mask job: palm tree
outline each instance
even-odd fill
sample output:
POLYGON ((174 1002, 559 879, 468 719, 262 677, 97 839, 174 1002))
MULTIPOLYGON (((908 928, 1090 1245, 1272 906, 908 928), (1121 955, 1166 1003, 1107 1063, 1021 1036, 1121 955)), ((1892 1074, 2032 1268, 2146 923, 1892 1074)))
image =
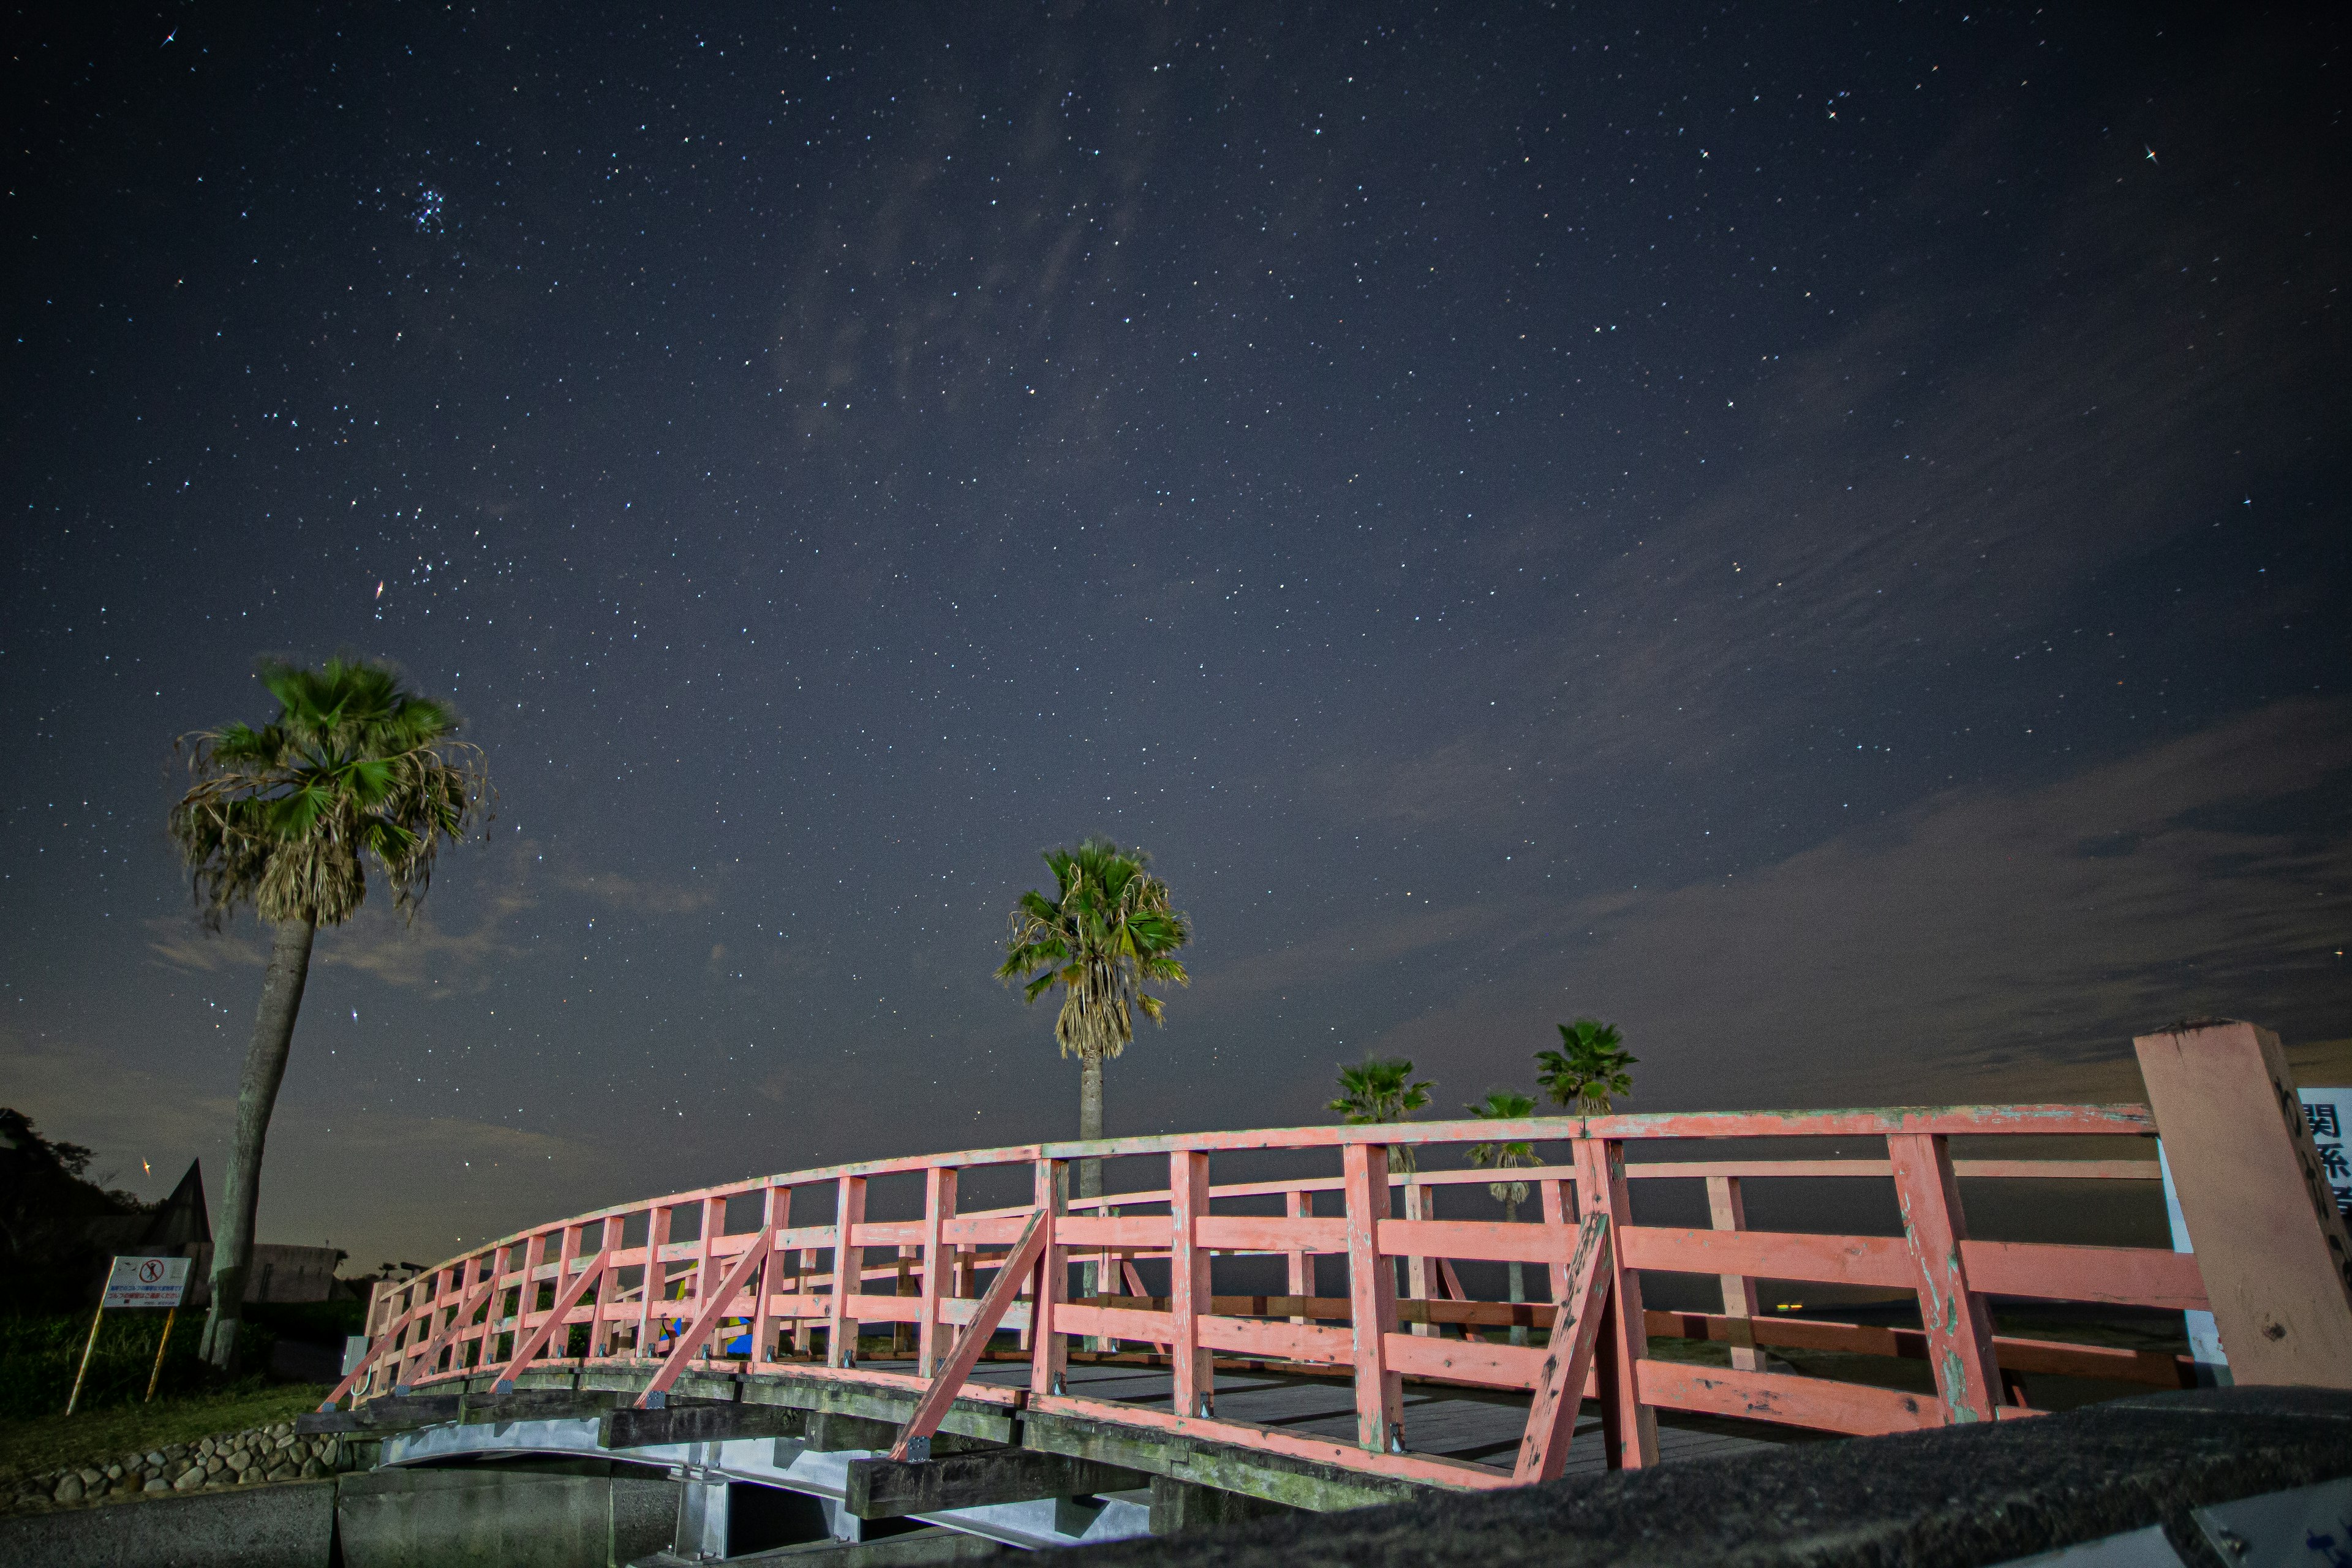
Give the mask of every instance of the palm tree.
MULTIPOLYGON (((1492 1090, 1484 1101, 1465 1106, 1475 1116, 1482 1120, 1514 1121, 1533 1117, 1538 1107, 1532 1098, 1511 1090, 1492 1090)), ((1534 1165, 1537 1162, 1531 1142, 1475 1144, 1467 1152, 1474 1166, 1504 1169, 1534 1165)), ((1528 1195, 1528 1185, 1522 1181, 1491 1183, 1489 1194, 1504 1205, 1506 1223, 1516 1223, 1519 1205, 1528 1195)), ((1523 1264, 1516 1259, 1508 1265, 1509 1300, 1516 1305, 1526 1300, 1523 1264)), ((1515 1322, 1510 1330, 1510 1343, 1523 1346, 1528 1343, 1528 1326, 1515 1322)))
POLYGON ((450 738, 458 722, 449 707, 407 691, 387 666, 338 657, 315 672, 281 660, 264 660, 258 677, 280 707, 277 720, 258 731, 239 722, 184 737, 194 783, 170 812, 167 827, 187 867, 207 924, 217 930, 240 904, 250 903, 276 932, 240 1085, 236 1134, 222 1205, 227 1226, 213 1262, 211 1303, 200 1353, 224 1371, 232 1367, 255 1226, 263 1143, 288 1059, 317 927, 343 923, 360 908, 367 890, 362 855, 373 857, 392 889, 396 910, 410 918, 425 893, 441 839, 457 840, 488 805, 488 783, 478 750, 450 738))
POLYGON ((1592 1018, 1579 1018, 1571 1025, 1559 1026, 1565 1049, 1538 1051, 1538 1080, 1555 1104, 1586 1115, 1608 1114, 1614 1095, 1631 1095, 1630 1068, 1639 1061, 1622 1048, 1622 1036, 1615 1026, 1592 1018))
MULTIPOLYGON (((1338 1070, 1342 1095, 1328 1103, 1328 1109, 1341 1112, 1344 1125, 1365 1125, 1398 1122, 1428 1104, 1429 1080, 1412 1081, 1413 1064, 1406 1058, 1376 1058, 1368 1056, 1364 1062, 1352 1066, 1342 1064, 1338 1070)), ((1389 1146, 1389 1170, 1392 1173, 1415 1170, 1414 1152, 1410 1145, 1393 1143, 1389 1146)))
MULTIPOLYGON (((1079 1138, 1089 1142, 1102 1137, 1103 1064, 1132 1041, 1134 1008, 1157 1024, 1163 1019, 1163 1003, 1142 989, 1146 982, 1189 984, 1189 973, 1173 954, 1192 939, 1188 917, 1172 910, 1168 884, 1149 872, 1150 857, 1140 849, 1122 851, 1108 838, 1087 837, 1075 850, 1056 848, 1043 853, 1056 879, 1055 896, 1024 891, 1011 916, 1006 958, 995 973, 1002 981, 1030 977, 1023 994, 1029 1004, 1058 984, 1066 994, 1054 1028, 1063 1057, 1077 1056, 1081 1064, 1079 1138)), ((1101 1196, 1100 1161, 1080 1161, 1080 1196, 1101 1196)))

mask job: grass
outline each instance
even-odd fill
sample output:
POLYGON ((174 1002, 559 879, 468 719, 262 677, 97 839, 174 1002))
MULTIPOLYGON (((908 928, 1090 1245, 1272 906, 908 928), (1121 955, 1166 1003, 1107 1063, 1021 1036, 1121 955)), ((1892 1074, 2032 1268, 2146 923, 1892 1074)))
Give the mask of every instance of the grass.
POLYGON ((152 1405, 134 1404, 77 1413, 72 1418, 59 1414, 0 1419, 0 1476, 56 1469, 70 1464, 107 1463, 129 1453, 284 1421, 316 1406, 330 1390, 320 1385, 248 1383, 215 1392, 158 1396, 152 1405))

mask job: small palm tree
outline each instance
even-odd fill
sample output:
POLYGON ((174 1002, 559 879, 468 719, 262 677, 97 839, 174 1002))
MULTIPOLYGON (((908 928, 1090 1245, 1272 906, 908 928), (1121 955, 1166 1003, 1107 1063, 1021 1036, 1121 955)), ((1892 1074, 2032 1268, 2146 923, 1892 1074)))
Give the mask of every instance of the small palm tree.
POLYGON ((1630 1068, 1639 1061, 1623 1049, 1622 1037, 1616 1026, 1591 1018, 1579 1018, 1571 1025, 1559 1025, 1564 1049, 1538 1052, 1538 1080, 1555 1104, 1588 1116, 1610 1112, 1613 1096, 1631 1095, 1630 1068))
MULTIPOLYGON (((1062 1053, 1081 1062, 1079 1138, 1091 1141, 1102 1137, 1103 1062, 1120 1054, 1133 1037, 1133 1011, 1139 1009, 1156 1025, 1163 1020, 1163 1003, 1141 988, 1148 982, 1189 984, 1189 973, 1173 954, 1191 941, 1188 918, 1172 909, 1168 884, 1149 872, 1150 856, 1141 850, 1123 851, 1108 838, 1088 837, 1074 850, 1056 848, 1043 854, 1055 877, 1056 891, 1051 899, 1034 889, 1023 894, 1010 919, 1007 956, 995 973, 1000 981, 1031 977, 1023 995, 1029 1004, 1057 984, 1066 993, 1054 1029, 1062 1053)), ((1080 1196, 1097 1197, 1102 1194, 1099 1160, 1080 1162, 1080 1196)))
MULTIPOLYGON (((1429 1080, 1412 1081, 1412 1061, 1402 1058, 1385 1059, 1368 1057, 1363 1063, 1339 1067, 1340 1096, 1328 1103, 1328 1109, 1340 1112, 1344 1125, 1365 1125, 1398 1122, 1428 1104, 1429 1080)), ((1389 1146, 1389 1169, 1391 1173, 1411 1172, 1416 1168, 1412 1147, 1394 1142, 1389 1146)))
MULTIPOLYGON (((1504 1169, 1530 1166, 1538 1163, 1531 1142, 1475 1144, 1467 1152, 1473 1166, 1504 1169)), ((1465 1107, 1481 1120, 1515 1121, 1533 1117, 1538 1107, 1534 1099, 1512 1090, 1492 1090, 1486 1100, 1465 1107)), ((1519 1205, 1528 1197, 1528 1185, 1522 1180, 1490 1184, 1489 1194, 1504 1205, 1506 1223, 1516 1223, 1519 1205)), ((1515 1304, 1526 1301, 1524 1263, 1515 1260, 1508 1265, 1509 1300, 1515 1304)), ((1520 1346, 1529 1342, 1527 1325, 1516 1323, 1510 1328, 1510 1342, 1520 1346)))
POLYGON ((200 1353, 223 1370, 234 1364, 267 1131, 286 1068, 317 928, 342 923, 359 910, 367 891, 362 856, 373 858, 402 914, 411 917, 426 891, 440 842, 457 839, 487 810, 491 793, 478 749, 450 739, 458 722, 450 708, 411 693, 386 666, 338 658, 316 671, 275 659, 263 662, 258 678, 280 706, 278 719, 259 731, 238 722, 182 738, 194 783, 169 814, 167 827, 188 868, 207 923, 216 929, 243 903, 277 929, 240 1085, 237 1127, 223 1201, 226 1228, 213 1262, 211 1303, 200 1353))

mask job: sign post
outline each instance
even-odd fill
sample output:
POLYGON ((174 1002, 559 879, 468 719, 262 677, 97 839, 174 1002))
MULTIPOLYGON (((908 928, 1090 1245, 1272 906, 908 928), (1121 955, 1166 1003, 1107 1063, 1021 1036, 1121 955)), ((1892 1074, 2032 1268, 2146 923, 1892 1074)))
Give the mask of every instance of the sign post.
POLYGON ((152 1398, 172 1326, 184 1293, 191 1264, 187 1258, 114 1257, 102 1298, 96 1312, 66 1410, 67 1415, 74 1415, 106 1309, 166 1307, 167 1316, 146 1398, 152 1398))

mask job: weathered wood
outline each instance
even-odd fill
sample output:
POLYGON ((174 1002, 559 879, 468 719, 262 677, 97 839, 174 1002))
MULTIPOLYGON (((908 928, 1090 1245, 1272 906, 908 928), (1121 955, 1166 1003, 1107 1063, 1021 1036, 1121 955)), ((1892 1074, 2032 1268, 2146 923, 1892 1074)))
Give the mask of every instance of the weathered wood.
POLYGON ((1937 1426, 1945 1424, 1936 1397, 1823 1379, 1644 1360, 1635 1364, 1643 1397, 1650 1405, 1866 1436, 1937 1426))
POLYGON ((1200 1320, 1211 1310, 1212 1260, 1209 1251, 1196 1244, 1194 1226, 1209 1207, 1209 1157, 1205 1152, 1180 1152, 1171 1156, 1171 1354, 1174 1358, 1173 1408, 1205 1419, 1213 1415, 1213 1372, 1210 1348, 1202 1344, 1199 1331, 1200 1320))
POLYGON ((718 1321, 751 1284, 751 1279, 766 1259, 765 1248, 751 1248, 742 1253, 716 1291, 704 1297, 689 1328, 676 1340, 671 1350, 638 1400, 640 1408, 659 1408, 668 1390, 690 1361, 698 1357, 718 1321))
POLYGON ((694 1401, 670 1403, 656 1410, 626 1406, 607 1411, 600 1418, 598 1443, 610 1450, 762 1437, 800 1437, 806 1433, 810 1415, 798 1408, 774 1405, 694 1401))
POLYGON ((1064 1162, 1039 1159, 1033 1166, 1032 1209, 1046 1215, 1047 1237, 1031 1283, 1032 1321, 1032 1394, 1051 1394, 1065 1391, 1069 1344, 1058 1319, 1068 1295, 1068 1255, 1060 1235, 1068 1200, 1068 1170, 1064 1162))
POLYGON ((1023 1276, 1036 1265, 1052 1230, 1047 1214, 1034 1212, 1019 1242, 1015 1245, 953 1351, 945 1356, 898 1434, 890 1456, 898 1460, 923 1457, 914 1452, 913 1444, 927 1443, 979 1360, 979 1355, 1018 1293, 1023 1276))
POLYGON ((839 1370, 855 1365, 859 1320, 851 1315, 862 1279, 860 1249, 852 1242, 855 1231, 863 1221, 866 1185, 863 1177, 845 1175, 838 1180, 833 1240, 834 1249, 833 1286, 828 1316, 827 1364, 839 1370))
POLYGON ((1916 1270, 1903 1238, 1762 1231, 1727 1232, 1674 1227, 1626 1226, 1616 1236, 1622 1267, 1715 1275, 1737 1273, 1757 1278, 1907 1289, 1916 1288, 1916 1270))
MULTIPOLYGON (((1732 1320, 1730 1362, 1737 1370, 1763 1371, 1763 1361, 1753 1339, 1752 1323, 1760 1308, 1754 1279, 1734 1272, 1718 1276, 1725 1317, 1732 1320)), ((1747 1229, 1741 1176, 1712 1173, 1706 1178, 1712 1227, 1719 1231, 1743 1231, 1747 1229)))
POLYGON ((1375 1454, 1403 1450, 1402 1380, 1387 1368, 1385 1337, 1397 1327, 1395 1278, 1379 1243, 1380 1226, 1387 1217, 1389 1200, 1385 1147, 1351 1142, 1343 1152, 1352 1344, 1360 1447, 1375 1454))
MULTIPOLYGON (((600 1281, 611 1256, 609 1246, 601 1247, 583 1270, 564 1285, 538 1327, 522 1339, 509 1360, 496 1373, 495 1385, 502 1389, 512 1389, 515 1371, 528 1366, 554 1332, 566 1325, 567 1318, 589 1288, 600 1281)), ((525 1288, 535 1292, 536 1285, 525 1288)))
MULTIPOLYGON (((1622 1146, 1612 1141, 1587 1140, 1576 1143, 1577 1189, 1581 1214, 1605 1213, 1610 1218, 1612 1286, 1604 1309, 1596 1368, 1610 1468, 1644 1468, 1657 1463, 1658 1448, 1654 1410, 1643 1399, 1637 1365, 1647 1356, 1646 1322, 1636 1262, 1630 1256, 1630 1198, 1624 1179, 1622 1146)), ((1556 1285, 1555 1300, 1565 1299, 1565 1292, 1556 1285)), ((1546 1220, 1551 1224, 1551 1204, 1547 1203, 1546 1220)))
POLYGON ((2139 1037, 2134 1042, 2183 1216, 2234 1382, 2241 1384, 2301 1384, 2352 1389, 2352 1248, 2276 1035, 2249 1023, 2214 1022, 2139 1037))
POLYGON ((772 1360, 770 1345, 775 1321, 771 1308, 789 1252, 774 1241, 779 1231, 790 1226, 793 1189, 788 1185, 771 1184, 762 1197, 762 1219, 758 1245, 767 1251, 768 1262, 760 1275, 757 1304, 751 1326, 751 1353, 755 1365, 772 1360))
POLYGON ((1534 1384, 1527 1426, 1512 1474, 1518 1485, 1559 1479, 1563 1472, 1578 1409, 1585 1390, 1613 1279, 1609 1215, 1598 1209, 1584 1215, 1576 1233, 1576 1246, 1566 1268, 1567 1287, 1557 1303, 1559 1317, 1534 1384))
MULTIPOLYGON (((1327 1511, 1403 1500, 1419 1494, 1423 1486, 1414 1465, 1400 1466, 1410 1474, 1381 1475, 1355 1468, 1349 1444, 1314 1441, 1264 1428, 1269 1441, 1247 1447, 1222 1442, 1213 1432, 1245 1424, 1224 1422, 1199 1436, 1168 1429, 1167 1424, 1129 1421, 1125 1411, 1100 1402, 1049 1398, 1046 1410, 1033 1409, 1024 1418, 1023 1442, 1028 1449, 1094 1459, 1127 1468, 1164 1475, 1311 1511, 1327 1511)), ((1488 1470, 1498 1484, 1507 1479, 1488 1470)))
POLYGON ((932 1167, 925 1175, 925 1215, 922 1226, 921 1253, 923 1274, 917 1355, 918 1374, 929 1377, 936 1373, 950 1336, 940 1311, 948 1292, 942 1288, 950 1271, 952 1245, 941 1234, 956 1207, 957 1172, 950 1167, 932 1167))
POLYGON ((1916 1270, 1919 1310, 1945 1420, 1953 1423, 1991 1421, 2001 1398, 1988 1305, 1970 1285, 1963 1256, 1965 1222, 1946 1139, 1937 1135, 1897 1134, 1887 1139, 1906 1245, 1916 1270))
POLYGON ((1149 1474, 1087 1459, 1014 1448, 951 1455, 920 1461, 867 1458, 849 1461, 845 1486, 845 1507, 858 1518, 873 1521, 1024 1501, 1138 1489, 1150 1485, 1149 1474))

